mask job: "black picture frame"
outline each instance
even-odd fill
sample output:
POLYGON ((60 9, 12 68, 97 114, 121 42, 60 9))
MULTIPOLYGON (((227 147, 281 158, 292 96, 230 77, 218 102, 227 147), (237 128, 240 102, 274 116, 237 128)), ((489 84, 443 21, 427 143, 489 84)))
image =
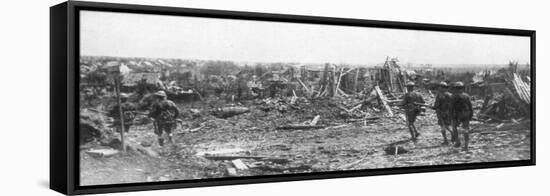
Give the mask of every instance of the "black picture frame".
POLYGON ((50 7, 50 188, 61 193, 70 195, 115 192, 166 189, 241 184, 304 180, 381 175, 475 169, 535 165, 535 141, 536 85, 535 31, 527 30, 462 26, 385 21, 293 15, 244 12, 168 7, 73 1, 69 1, 50 7), (78 133, 78 94, 79 68, 79 14, 80 10, 88 10, 148 14, 234 19, 238 19, 281 22, 300 23, 383 28, 473 33, 484 34, 526 36, 530 37, 531 83, 531 160, 509 161, 451 165, 425 166, 401 168, 392 168, 300 174, 265 176, 236 177, 217 179, 210 179, 158 182, 87 186, 79 186, 79 152, 77 143, 78 133))

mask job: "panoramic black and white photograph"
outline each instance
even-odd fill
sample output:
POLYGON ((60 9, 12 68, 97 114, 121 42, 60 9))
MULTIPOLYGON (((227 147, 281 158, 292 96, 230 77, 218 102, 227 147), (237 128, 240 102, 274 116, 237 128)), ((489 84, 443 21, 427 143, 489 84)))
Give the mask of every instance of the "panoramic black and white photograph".
POLYGON ((80 11, 79 16, 79 183, 83 186, 290 174, 481 163, 531 159, 531 41, 529 36, 516 36, 334 25, 111 12, 101 11, 80 11))

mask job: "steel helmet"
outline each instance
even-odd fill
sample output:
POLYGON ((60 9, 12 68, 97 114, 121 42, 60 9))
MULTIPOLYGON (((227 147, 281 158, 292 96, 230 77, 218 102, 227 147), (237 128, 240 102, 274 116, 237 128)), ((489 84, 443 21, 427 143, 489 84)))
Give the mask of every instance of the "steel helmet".
POLYGON ((411 81, 409 82, 407 82, 405 86, 415 86, 415 83, 411 81))
POLYGON ((439 86, 444 87, 448 87, 448 84, 446 82, 442 81, 439 83, 439 86))

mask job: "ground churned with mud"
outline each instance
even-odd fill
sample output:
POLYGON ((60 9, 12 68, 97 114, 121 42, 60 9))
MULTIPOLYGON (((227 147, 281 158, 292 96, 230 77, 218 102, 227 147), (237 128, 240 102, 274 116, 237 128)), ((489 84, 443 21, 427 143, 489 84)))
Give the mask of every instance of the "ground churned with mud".
POLYGON ((174 135, 174 143, 162 147, 157 144, 152 125, 147 123, 133 126, 127 136, 131 143, 153 151, 153 155, 141 153, 135 149, 109 157, 96 157, 88 155, 84 150, 92 148, 106 148, 96 143, 90 144, 81 151, 80 167, 81 185, 115 184, 123 183, 213 178, 255 175, 263 175, 362 169, 404 167, 428 165, 456 164, 530 159, 530 119, 503 123, 471 121, 472 130, 470 148, 470 152, 463 152, 458 148, 442 145, 442 136, 433 111, 428 110, 416 121, 421 135, 417 142, 412 142, 404 121, 398 117, 384 117, 382 110, 365 106, 362 110, 381 118, 373 120, 350 122, 351 117, 339 110, 328 100, 299 100, 295 107, 265 109, 265 104, 251 101, 242 104, 250 108, 250 112, 224 119, 209 115, 205 112, 210 106, 198 103, 178 105, 185 114, 185 126, 179 126, 174 135), (279 130, 275 127, 308 121, 320 114, 319 125, 325 127, 317 129, 279 130), (249 168, 230 170, 235 167, 230 160, 218 160, 208 159, 206 154, 220 152, 225 156, 243 156, 240 160, 249 168), (201 113, 191 115, 190 108, 199 109, 201 113))

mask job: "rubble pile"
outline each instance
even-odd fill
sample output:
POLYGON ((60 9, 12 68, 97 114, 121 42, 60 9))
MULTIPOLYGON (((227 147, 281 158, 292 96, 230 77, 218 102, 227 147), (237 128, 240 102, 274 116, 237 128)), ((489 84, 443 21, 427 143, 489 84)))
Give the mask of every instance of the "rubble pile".
MULTIPOLYGON (((148 59, 128 59, 120 62, 135 74, 123 81, 122 91, 131 92, 130 101, 136 103, 139 112, 125 138, 130 152, 134 151, 153 159, 126 160, 133 154, 114 154, 112 150, 97 150, 104 147, 120 149, 123 143, 114 132, 109 118, 103 110, 94 111, 86 108, 99 108, 113 104, 112 88, 102 80, 102 64, 114 60, 109 58, 98 61, 92 58, 82 63, 83 84, 90 94, 103 96, 90 96, 80 113, 80 142, 97 144, 94 149, 86 152, 90 157, 83 168, 90 172, 107 168, 103 164, 113 160, 113 165, 120 165, 116 158, 124 163, 135 162, 137 181, 159 181, 316 172, 342 170, 399 167, 457 163, 462 160, 469 162, 513 160, 530 155, 524 150, 529 148, 529 123, 530 89, 528 76, 505 72, 489 77, 485 74, 476 74, 474 79, 477 90, 467 81, 467 93, 471 94, 474 112, 472 146, 475 150, 473 155, 458 154, 451 146, 440 146, 441 135, 435 111, 431 108, 435 100, 434 85, 449 78, 440 72, 431 76, 429 69, 412 71, 398 65, 396 58, 387 58, 383 66, 365 67, 346 65, 324 64, 320 66, 299 66, 292 65, 231 67, 228 62, 160 61, 148 59), (177 120, 177 127, 172 133, 174 141, 162 146, 158 144, 152 121, 146 113, 151 104, 151 94, 163 88, 181 112, 177 120), (404 86, 406 82, 414 82, 425 103, 421 106, 424 110, 415 122, 421 134, 418 142, 411 142, 402 104, 402 98, 407 90, 404 86), (197 98, 187 99, 170 94, 175 91, 188 95, 196 93, 197 98), (154 163, 150 168, 141 167, 144 160, 154 163), (195 64, 209 63, 200 67, 195 64), (144 71, 151 74, 136 74, 144 71), (431 83, 422 83, 425 79, 431 83), (493 152, 508 153, 503 155, 493 152)), ((465 78, 469 75, 463 73, 457 75, 465 78)), ((114 169, 104 173, 121 172, 114 169)))
POLYGON ((504 85, 500 85, 498 90, 491 89, 491 93, 487 94, 480 112, 478 116, 482 119, 487 120, 497 120, 499 121, 512 119, 517 120, 530 115, 530 104, 531 98, 529 82, 524 81, 517 73, 513 73, 506 76, 504 85))
POLYGON ((89 142, 96 141, 114 136, 114 133, 106 126, 110 123, 102 115, 92 111, 86 109, 80 111, 80 121, 79 125, 80 131, 80 144, 84 144, 89 142))

